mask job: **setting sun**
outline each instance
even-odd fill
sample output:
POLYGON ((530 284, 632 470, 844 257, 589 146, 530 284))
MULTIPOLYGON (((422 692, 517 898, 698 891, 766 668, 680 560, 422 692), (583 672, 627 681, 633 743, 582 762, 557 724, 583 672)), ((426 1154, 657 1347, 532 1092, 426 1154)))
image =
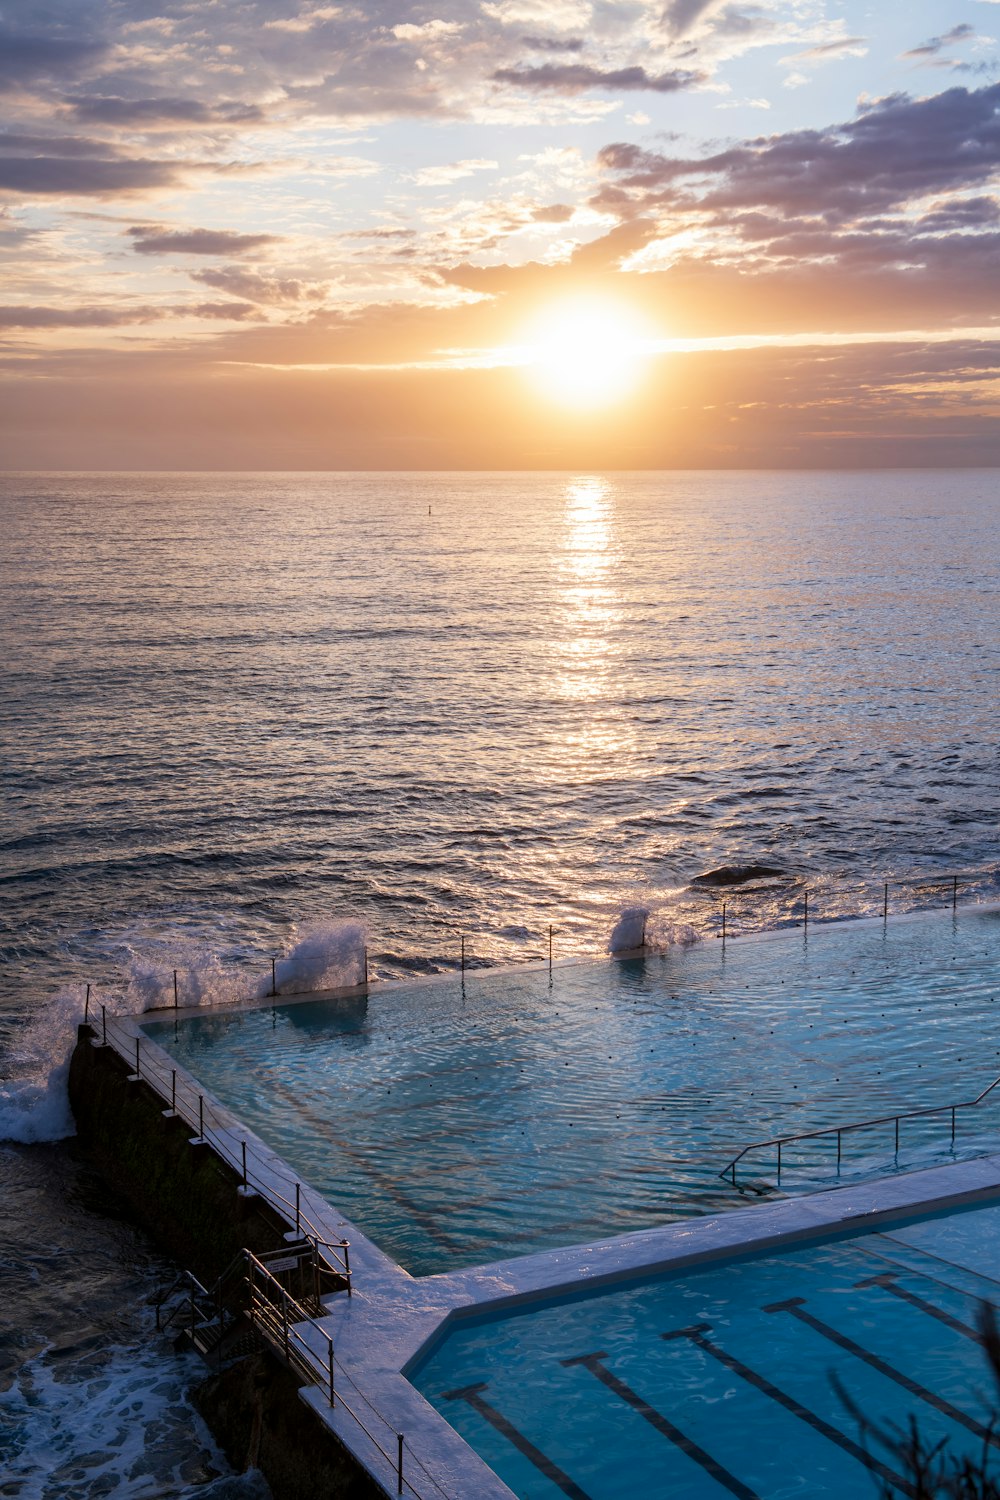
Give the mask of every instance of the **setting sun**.
POLYGON ((637 382, 650 348, 649 334, 631 307, 612 300, 587 299, 563 302, 545 311, 525 330, 524 345, 527 372, 542 394, 550 399, 575 408, 591 408, 616 402, 629 394, 637 382))

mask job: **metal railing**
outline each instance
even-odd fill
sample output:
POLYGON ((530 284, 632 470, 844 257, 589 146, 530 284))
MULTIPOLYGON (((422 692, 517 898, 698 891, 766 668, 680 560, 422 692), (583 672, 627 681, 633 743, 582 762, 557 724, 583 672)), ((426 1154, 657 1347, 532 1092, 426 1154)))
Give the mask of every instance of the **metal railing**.
POLYGON ((253 1145, 220 1118, 199 1090, 161 1062, 148 1043, 144 1051, 143 1038, 130 1032, 102 1004, 100 1023, 88 1022, 99 1043, 111 1048, 132 1067, 131 1080, 145 1082, 169 1108, 164 1113, 184 1121, 196 1134, 194 1139, 207 1145, 240 1176, 242 1191, 253 1194, 270 1204, 296 1234, 315 1243, 331 1270, 345 1281, 347 1293, 351 1296, 353 1282, 348 1241, 331 1242, 325 1238, 323 1229, 315 1223, 303 1201, 302 1183, 277 1171, 271 1162, 262 1160, 253 1145))
POLYGON ((999 1077, 973 1099, 915 1110, 903 1111, 861 1121, 778 1137, 750 1144, 742 1149, 717 1175, 737 1186, 736 1171, 738 1164, 752 1153, 777 1149, 777 1181, 780 1182, 783 1149, 794 1143, 836 1136, 837 1146, 837 1168, 839 1173, 843 1152, 843 1137, 851 1133, 888 1124, 894 1125, 894 1151, 898 1157, 900 1142, 900 1125, 902 1121, 950 1114, 951 1126, 951 1146, 955 1143, 957 1113, 977 1106, 1000 1085, 999 1077))
MULTIPOLYGON (((445 1500, 451 1497, 414 1451, 406 1448, 405 1437, 370 1400, 335 1355, 333 1338, 313 1314, 275 1276, 274 1263, 291 1259, 295 1253, 292 1245, 259 1255, 243 1249, 210 1289, 185 1270, 161 1300, 156 1311, 157 1329, 166 1332, 184 1313, 192 1332, 200 1325, 216 1323, 220 1341, 228 1330, 224 1313, 232 1303, 231 1286, 235 1277, 245 1284, 245 1313, 252 1328, 296 1374, 324 1392, 331 1408, 345 1411, 389 1465, 396 1478, 396 1492, 427 1500, 432 1490, 445 1500), (428 1486, 419 1490, 412 1477, 404 1474, 404 1451, 421 1472, 428 1486), (387 1448, 372 1429, 378 1425, 392 1437, 392 1448, 387 1448), (186 1294, 175 1307, 164 1312, 166 1301, 179 1290, 186 1294), (350 1402, 343 1397, 345 1383, 353 1392, 350 1402)), ((142 1048, 142 1038, 130 1036, 103 1007, 98 1044, 110 1047, 134 1068, 129 1080, 144 1082, 171 1106, 167 1112, 198 1128, 197 1142, 204 1142, 241 1175, 243 1188, 252 1187, 298 1229, 320 1268, 344 1280, 350 1296, 352 1279, 348 1241, 330 1242, 324 1239, 301 1204, 301 1183, 294 1181, 294 1200, 275 1190, 277 1175, 268 1163, 266 1180, 251 1171, 254 1154, 241 1139, 239 1156, 231 1146, 232 1129, 218 1122, 201 1093, 196 1094, 171 1068, 169 1090, 164 1085, 166 1070, 142 1048)), ((321 1316, 319 1296, 315 1305, 321 1316)))
MULTIPOLYGON (((980 872, 971 874, 924 875, 884 878, 874 886, 830 887, 828 894, 834 900, 851 895, 863 895, 872 897, 880 884, 882 889, 882 918, 887 921, 890 914, 890 888, 897 887, 918 890, 946 889, 950 894, 950 906, 957 909, 959 888, 981 883, 983 876, 980 872)), ((727 935, 727 912, 729 907, 741 901, 775 897, 781 890, 781 884, 762 885, 751 883, 746 888, 718 887, 699 887, 699 894, 721 905, 721 935, 724 940, 727 935)), ((796 902, 801 899, 801 924, 807 929, 810 919, 810 895, 813 894, 813 913, 816 908, 815 892, 804 879, 800 881, 791 876, 795 890, 789 890, 789 897, 796 902)), ((789 877, 783 877, 784 886, 789 886, 789 877)))

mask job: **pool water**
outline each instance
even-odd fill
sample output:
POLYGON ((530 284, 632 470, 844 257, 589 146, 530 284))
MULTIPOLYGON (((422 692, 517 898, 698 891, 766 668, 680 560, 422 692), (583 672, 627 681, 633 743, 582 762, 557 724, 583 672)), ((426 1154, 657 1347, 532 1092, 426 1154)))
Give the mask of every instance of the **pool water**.
MULTIPOLYGON (((366 997, 278 1005, 271 1009, 147 1023, 147 1030, 291 1165, 406 1268, 421 1274, 611 1235, 742 1201, 717 1173, 748 1141, 974 1096, 1000 1073, 1000 912, 970 908, 895 921, 819 925, 764 940, 708 941, 636 961, 585 963, 541 971, 480 971, 458 980, 375 991, 366 997)), ((831 1179, 834 1147, 828 1140, 785 1155, 784 1189, 831 1179)), ((892 1167, 891 1131, 849 1137, 842 1171, 892 1167)), ((905 1123, 899 1164, 912 1166, 923 1150, 950 1151, 948 1127, 940 1121, 905 1123)), ((996 1126, 1000 1089, 988 1105, 960 1117, 956 1151, 968 1150, 975 1134, 996 1126)))
POLYGON ((486 1321, 461 1323, 410 1379, 522 1500, 630 1500, 640 1493, 703 1500, 731 1495, 768 1500, 878 1494, 877 1478, 913 1495, 901 1456, 873 1430, 905 1432, 912 1412, 926 1441, 977 1459, 1000 1443, 989 1431, 998 1396, 977 1336, 979 1302, 1000 1300, 1000 1207, 993 1206, 821 1247, 716 1267, 486 1321), (874 1476, 867 1469, 864 1448, 878 1467, 874 1476))

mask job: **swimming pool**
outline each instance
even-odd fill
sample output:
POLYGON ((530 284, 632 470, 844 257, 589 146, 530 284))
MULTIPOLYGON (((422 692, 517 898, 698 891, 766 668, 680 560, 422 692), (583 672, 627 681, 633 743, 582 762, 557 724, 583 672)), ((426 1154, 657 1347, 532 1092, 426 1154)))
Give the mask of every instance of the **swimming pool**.
MULTIPOLYGON (((741 1201, 717 1173, 734 1151, 755 1139, 971 1096, 1000 1073, 1000 913, 968 908, 896 921, 829 924, 759 940, 711 941, 643 959, 556 966, 552 971, 479 971, 460 980, 391 987, 356 997, 144 1023, 145 1030, 402 1265, 420 1274, 607 1236, 741 1201)), ((945 1152, 951 1144, 939 1125, 907 1125, 904 1165, 931 1140, 945 1152)), ((802 1183, 832 1172, 828 1146, 804 1152, 802 1183)), ((891 1165, 884 1138, 851 1145, 857 1166, 871 1150, 881 1171, 891 1165)), ((959 1151, 969 1146, 969 1133, 997 1120, 984 1108, 960 1123, 959 1151)))
MULTIPOLYGON (((463 1319, 409 1377, 522 1500, 629 1500, 638 1493, 701 1500, 735 1494, 747 1500, 835 1497, 878 1492, 867 1470, 858 1413, 875 1425, 903 1428, 913 1411, 926 1438, 975 1457, 1000 1443, 988 1430, 994 1391, 976 1331, 978 1302, 1000 1300, 1000 1206, 989 1206, 825 1245, 701 1269, 492 1318, 463 1319)), ((897 1454, 869 1434, 867 1444, 880 1476, 911 1495, 897 1454)))

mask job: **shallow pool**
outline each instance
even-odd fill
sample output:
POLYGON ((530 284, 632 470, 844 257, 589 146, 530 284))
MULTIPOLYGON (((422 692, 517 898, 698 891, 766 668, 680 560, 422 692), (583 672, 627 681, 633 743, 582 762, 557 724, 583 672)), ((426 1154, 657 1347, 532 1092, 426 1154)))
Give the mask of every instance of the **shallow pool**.
POLYGON ((865 1446, 879 1478, 912 1495, 899 1454, 865 1425, 904 1432, 911 1412, 928 1442, 976 1457, 1000 1444, 988 1431, 997 1396, 976 1332, 979 1304, 1000 1299, 1000 1207, 993 1206, 835 1244, 695 1271, 492 1320, 461 1323, 410 1379, 523 1500, 630 1500, 637 1494, 670 1495, 673 1500, 713 1500, 727 1494, 764 1500, 880 1494, 866 1466, 865 1446))
MULTIPOLYGON (((292 1004, 254 1011, 148 1023, 145 1029, 306 1178, 406 1267, 419 1274, 609 1235, 741 1201, 717 1175, 732 1153, 752 1140, 974 1095, 1000 1072, 1000 913, 974 908, 887 923, 836 923, 761 940, 709 941, 645 960, 586 963, 539 971, 481 971, 459 980, 374 991, 369 997, 292 1004)), ((849 1139, 842 1170, 892 1166, 891 1138, 884 1132, 849 1139)), ((929 1143, 947 1153, 951 1137, 941 1122, 905 1125, 900 1164, 912 1165, 929 1143)), ((799 1183, 820 1181, 834 1170, 829 1141, 804 1152, 799 1183)), ((958 1151, 1000 1118, 995 1104, 959 1118, 958 1151)), ((794 1156, 786 1156, 785 1188, 796 1186, 794 1156)))

